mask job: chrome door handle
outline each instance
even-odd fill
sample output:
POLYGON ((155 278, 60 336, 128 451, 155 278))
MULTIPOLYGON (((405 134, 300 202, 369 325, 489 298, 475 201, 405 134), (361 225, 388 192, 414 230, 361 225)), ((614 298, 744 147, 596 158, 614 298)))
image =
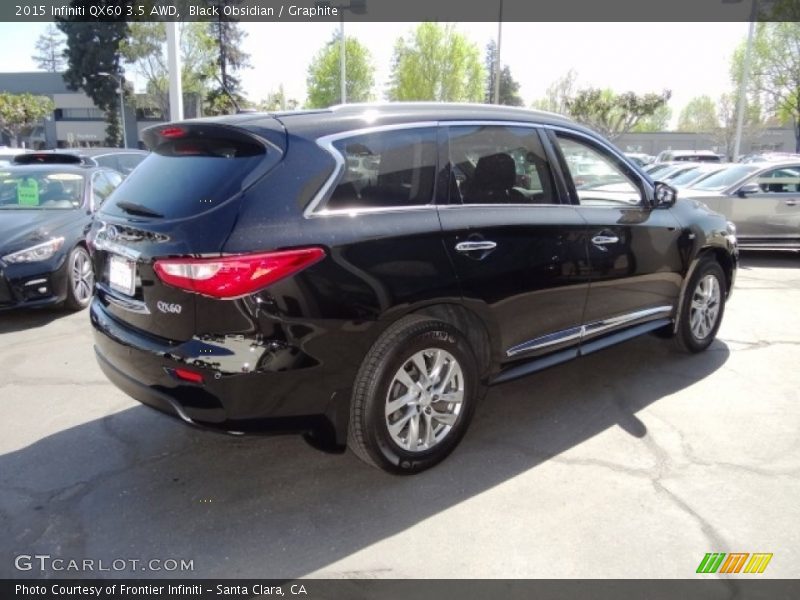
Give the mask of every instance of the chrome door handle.
POLYGON ((592 243, 600 246, 605 245, 614 244, 619 242, 619 238, 614 235, 597 235, 590 239, 592 243))
POLYGON ((796 206, 797 204, 797 200, 793 199, 790 199, 785 201, 785 204, 789 206, 796 206))
POLYGON ((495 249, 497 245, 494 241, 466 241, 456 244, 455 249, 456 251, 461 252, 486 251, 495 249))

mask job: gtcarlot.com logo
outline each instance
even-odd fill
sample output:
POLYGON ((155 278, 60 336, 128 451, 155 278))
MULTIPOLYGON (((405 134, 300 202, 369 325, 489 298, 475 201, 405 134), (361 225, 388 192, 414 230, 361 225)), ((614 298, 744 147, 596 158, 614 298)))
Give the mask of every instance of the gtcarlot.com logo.
POLYGON ((706 553, 704 557, 698 566, 696 572, 707 574, 719 573, 724 574, 762 574, 773 557, 773 553, 732 553, 728 554, 724 553, 706 553))
POLYGON ((14 562, 15 568, 20 571, 29 571, 33 570, 59 572, 103 572, 140 571, 173 572, 194 571, 193 559, 157 558, 149 559, 127 558, 102 559, 80 558, 65 558, 42 554, 31 555, 23 554, 15 557, 14 562))

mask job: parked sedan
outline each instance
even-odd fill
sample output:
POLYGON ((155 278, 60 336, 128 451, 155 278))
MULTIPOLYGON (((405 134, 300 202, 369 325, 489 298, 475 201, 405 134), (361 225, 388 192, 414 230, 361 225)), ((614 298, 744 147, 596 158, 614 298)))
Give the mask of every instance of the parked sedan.
POLYGON ((800 250, 800 160, 784 163, 759 163, 737 164, 716 173, 697 183, 691 188, 684 190, 681 195, 701 200, 713 210, 726 215, 736 226, 740 247, 747 249, 785 249, 800 250))
POLYGON ((41 164, 74 162, 90 166, 99 166, 114 170, 126 177, 144 160, 148 153, 144 151, 133 149, 105 148, 67 148, 57 150, 41 151, 16 157, 12 160, 14 164, 41 164))
POLYGON ((17 307, 62 304, 73 311, 85 308, 90 301, 93 290, 94 277, 85 243, 85 236, 91 224, 92 214, 122 180, 122 176, 111 169, 60 164, 13 166, 0 168, 0 310, 17 307))

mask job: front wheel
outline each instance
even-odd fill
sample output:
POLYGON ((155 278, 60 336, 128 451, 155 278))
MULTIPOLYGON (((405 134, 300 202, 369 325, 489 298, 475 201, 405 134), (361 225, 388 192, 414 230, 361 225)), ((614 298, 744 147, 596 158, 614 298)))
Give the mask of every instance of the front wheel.
POLYGON ((716 337, 724 312, 726 292, 726 281, 724 273, 719 264, 712 259, 704 259, 697 267, 687 287, 687 292, 683 300, 680 319, 677 328, 675 339, 680 349, 694 353, 700 352, 708 348, 716 337))
POLYGON ((472 350, 461 332, 447 323, 420 316, 408 316, 393 324, 378 340, 368 354, 356 378, 351 408, 348 445, 359 458, 372 465, 393 473, 410 474, 432 467, 451 453, 463 437, 473 414, 478 396, 477 364, 472 350))
POLYGON ((94 275, 91 260, 86 250, 82 246, 77 246, 72 251, 67 260, 67 296, 64 304, 67 309, 76 311, 86 308, 91 300, 94 288, 94 275))

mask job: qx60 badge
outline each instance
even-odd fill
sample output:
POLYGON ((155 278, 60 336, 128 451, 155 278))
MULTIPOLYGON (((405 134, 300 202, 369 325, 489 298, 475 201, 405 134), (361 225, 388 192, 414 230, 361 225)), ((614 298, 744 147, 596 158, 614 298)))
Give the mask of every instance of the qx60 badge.
POLYGON ((165 313, 180 314, 182 310, 182 305, 174 303, 169 303, 162 301, 157 301, 157 307, 160 312, 165 313))

